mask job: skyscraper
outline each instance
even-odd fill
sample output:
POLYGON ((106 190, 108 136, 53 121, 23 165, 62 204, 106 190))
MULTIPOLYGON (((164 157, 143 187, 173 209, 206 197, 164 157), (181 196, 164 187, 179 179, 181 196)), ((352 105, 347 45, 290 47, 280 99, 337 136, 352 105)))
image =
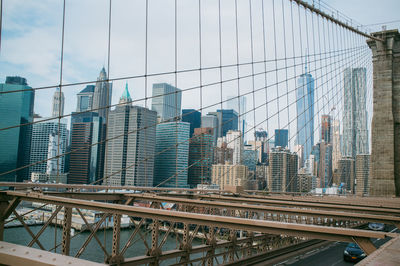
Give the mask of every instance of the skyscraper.
POLYGON ((344 91, 343 130, 343 145, 342 156, 352 157, 354 159, 357 154, 369 154, 369 148, 368 134, 367 121, 366 98, 366 68, 346 68, 344 71, 344 91))
POLYGON ((196 109, 183 109, 182 112, 182 121, 190 123, 190 138, 192 137, 194 132, 195 128, 200 128, 201 126, 201 114, 200 112, 195 110, 196 109))
POLYGON ((60 88, 56 88, 56 90, 53 95, 52 108, 52 117, 64 116, 64 102, 65 100, 64 93, 60 91, 60 88))
POLYGON ((243 141, 241 133, 241 131, 233 130, 229 130, 226 135, 226 139, 227 147, 233 150, 233 164, 241 164, 242 155, 243 149, 243 141))
POLYGON ((275 129, 275 147, 277 147, 279 146, 283 148, 288 147, 288 130, 286 129, 275 129))
POLYGON ((44 118, 35 118, 34 121, 38 123, 33 124, 32 129, 31 151, 30 162, 32 165, 29 170, 29 177, 33 173, 46 173, 50 166, 52 171, 58 169, 58 173, 65 173, 65 156, 52 160, 44 161, 58 155, 64 154, 66 151, 68 140, 67 120, 65 118, 60 120, 56 119, 43 122, 37 122, 44 118), (36 162, 45 161, 41 163, 36 162))
POLYGON ((153 88, 152 95, 153 96, 151 109, 157 112, 158 122, 166 122, 170 121, 179 120, 179 116, 181 115, 181 100, 182 94, 181 90, 169 84, 165 83, 156 83, 158 84, 153 84, 153 88))
POLYGON ((273 149, 270 153, 269 164, 268 168, 267 181, 268 190, 274 192, 292 192, 296 190, 298 186, 297 174, 298 164, 297 166, 298 160, 297 155, 284 148, 279 147, 273 149))
POLYGON ((199 184, 209 184, 211 181, 211 168, 213 161, 213 128, 195 128, 193 137, 190 139, 189 152, 189 162, 188 183, 191 187, 195 187, 199 184))
POLYGON ((233 109, 238 114, 239 120, 239 129, 242 133, 242 136, 246 137, 245 136, 246 130, 247 130, 246 126, 247 126, 246 120, 247 104, 247 100, 245 96, 242 96, 238 97, 234 95, 231 95, 226 97, 226 109, 233 109))
POLYGON ((154 186, 173 187, 187 187, 188 171, 189 143, 190 123, 177 121, 176 122, 172 122, 157 124, 156 135, 156 153, 154 167, 154 186))
POLYGON ((340 123, 338 120, 334 120, 333 122, 332 129, 332 170, 335 171, 338 167, 338 161, 340 160, 341 156, 341 140, 340 127, 340 123))
POLYGON ((87 112, 83 113, 71 113, 71 139, 70 144, 71 154, 70 152, 68 183, 71 184, 89 184, 103 177, 103 173, 104 169, 103 165, 104 161, 104 144, 99 142, 105 133, 103 122, 96 112, 87 112))
POLYGON ((93 85, 87 85, 86 87, 77 94, 77 105, 76 112, 82 112, 90 110, 93 108, 93 96, 95 88, 95 86, 93 85))
POLYGON ((296 144, 304 146, 304 156, 303 160, 307 159, 311 152, 311 149, 314 144, 314 79, 311 74, 307 72, 307 63, 305 69, 305 73, 300 76, 298 80, 296 91, 297 122, 297 133, 296 144))
POLYGON ((111 105, 112 91, 112 83, 107 82, 107 76, 104 66, 100 72, 100 73, 95 86, 93 93, 93 107, 94 111, 98 113, 100 118, 102 118, 103 123, 106 123, 107 119, 108 109, 107 107, 111 105))
MULTIPOLYGON (((29 164, 31 148, 32 125, 30 124, 33 120, 33 114, 35 91, 27 85, 26 79, 21 77, 7 77, 5 83, 0 85, 0 130, 8 127, 17 126, 13 128, 0 131, 0 174, 29 164), (27 124, 29 125, 18 126, 22 124, 27 124), (12 92, 10 93, 3 93, 5 92, 12 92)), ((29 178, 29 167, 0 176, 0 181, 21 182, 29 178)))
POLYGON ((320 140, 325 142, 327 143, 331 143, 332 138, 331 121, 331 116, 329 115, 322 115, 321 118, 321 135, 320 140))
POLYGON ((107 134, 108 140, 106 145, 105 168, 104 174, 107 178, 106 182, 108 185, 119 186, 129 185, 132 186, 153 186, 153 176, 154 164, 156 124, 157 116, 156 112, 143 107, 136 106, 132 106, 132 100, 129 93, 127 84, 125 90, 119 102, 120 104, 115 109, 110 111, 108 121, 107 134))
POLYGON ((222 129, 222 133, 221 131, 222 136, 226 136, 227 132, 230 130, 238 130, 238 114, 235 110, 231 109, 225 109, 221 110, 216 110, 218 111, 216 112, 221 114, 221 120, 219 121, 222 129))
POLYGON ((214 146, 218 145, 217 144, 217 139, 220 137, 222 137, 222 113, 212 112, 206 115, 201 117, 201 127, 204 128, 213 128, 213 132, 214 146))
POLYGON ((319 156, 318 177, 320 181, 320 185, 319 183, 317 187, 324 188, 328 187, 332 185, 332 145, 328 143, 324 142, 320 142, 322 143, 318 143, 319 147, 319 156))

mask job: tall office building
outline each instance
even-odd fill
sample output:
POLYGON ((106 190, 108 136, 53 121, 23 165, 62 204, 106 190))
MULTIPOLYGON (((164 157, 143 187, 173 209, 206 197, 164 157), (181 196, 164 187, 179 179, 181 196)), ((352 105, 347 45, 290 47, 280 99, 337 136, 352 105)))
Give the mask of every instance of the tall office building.
POLYGON ((277 146, 284 148, 288 147, 288 130, 286 129, 275 129, 275 147, 279 147, 277 146))
POLYGON ((56 88, 56 90, 53 95, 52 106, 52 117, 64 116, 64 105, 65 99, 64 94, 65 93, 61 92, 60 88, 56 88))
POLYGON ((125 90, 119 102, 121 104, 109 112, 107 132, 108 141, 106 145, 105 166, 104 174, 107 178, 106 183, 113 186, 153 186, 153 178, 154 162, 156 129, 157 113, 146 108, 136 106, 132 106, 132 100, 129 93, 127 84, 125 90))
POLYGON ((182 121, 190 123, 190 138, 192 137, 194 132, 195 128, 200 128, 201 126, 201 114, 200 112, 195 110, 196 109, 183 109, 182 112, 182 121))
POLYGON ((53 160, 45 161, 55 156, 60 155, 65 153, 67 148, 68 140, 67 119, 60 119, 60 124, 58 119, 42 122, 37 122, 44 118, 35 118, 34 121, 38 123, 32 124, 32 132, 31 149, 30 164, 34 164, 29 168, 29 177, 33 173, 45 173, 48 171, 48 167, 51 167, 52 171, 58 168, 58 173, 65 173, 65 156, 53 160), (36 163, 42 161, 42 163, 36 163))
POLYGON ((211 167, 213 163, 213 128, 195 128, 193 137, 190 139, 189 152, 189 162, 188 183, 191 187, 195 187, 199 184, 209 184, 211 181, 211 167))
POLYGON ((243 141, 241 133, 241 131, 229 130, 226 135, 226 139, 227 147, 233 150, 233 164, 241 164, 242 155, 243 149, 243 141))
POLYGON ((323 142, 319 143, 318 142, 319 148, 319 156, 318 176, 320 183, 317 187, 324 188, 328 187, 332 185, 332 145, 328 143, 323 142))
MULTIPOLYGON (((2 129, 14 126, 18 126, 10 129, 0 131, 0 173, 2 173, 22 167, 29 164, 31 148, 32 125, 30 124, 33 120, 34 111, 33 113, 35 92, 28 86, 25 78, 19 77, 7 77, 5 83, 0 85, 0 129, 2 129), (22 124, 29 124, 24 126, 19 126, 22 124), (5 92, 13 92, 11 93, 3 93, 5 92)), ((0 176, 0 181, 21 182, 29 178, 29 167, 0 176)))
POLYGON ((93 108, 93 98, 95 87, 94 85, 87 85, 86 87, 77 94, 77 105, 76 112, 82 112, 90 110, 93 108))
POLYGON ((344 71, 344 92, 343 131, 343 147, 342 154, 343 156, 355 158, 356 154, 369 154, 369 148, 368 134, 367 121, 366 98, 366 68, 346 68, 344 71))
POLYGON ((83 113, 71 113, 71 126, 70 147, 71 151, 69 161, 69 167, 68 184, 88 184, 96 181, 103 177, 104 167, 104 143, 100 143, 103 138, 104 140, 105 128, 102 119, 98 116, 97 112, 87 112, 83 113))
POLYGON ((180 120, 181 110, 181 102, 182 94, 181 90, 169 84, 165 83, 159 83, 153 84, 152 93, 152 110, 157 112, 158 122, 168 122, 178 120, 180 120))
POLYGON ((370 155, 368 154, 357 154, 356 157, 355 169, 356 185, 355 191, 358 196, 362 196, 369 195, 370 183, 369 177, 370 167, 370 155))
POLYGON ((349 157, 344 157, 338 161, 338 170, 336 173, 336 180, 334 181, 340 184, 343 184, 343 188, 350 192, 350 193, 354 193, 355 170, 355 162, 353 158, 349 157))
POLYGON ((173 187, 188 187, 188 169, 189 143, 190 123, 177 121, 175 122, 170 122, 157 124, 156 133, 156 153, 154 167, 154 186, 173 187))
POLYGON ((235 110, 231 109, 226 109, 220 110, 221 109, 217 110, 217 113, 220 113, 221 117, 220 124, 222 130, 221 134, 223 135, 221 136, 226 136, 227 132, 230 130, 238 130, 238 114, 235 110))
POLYGON ((314 79, 311 74, 307 72, 307 65, 306 63, 305 73, 300 76, 298 80, 296 91, 297 122, 297 133, 296 144, 304 146, 304 156, 303 160, 307 160, 311 152, 312 147, 314 144, 314 79))
POLYGON ((247 108, 247 98, 244 96, 237 97, 236 95, 226 96, 226 109, 233 109, 238 115, 239 119, 239 129, 242 133, 243 137, 247 136, 245 134, 247 130, 246 125, 247 127, 246 119, 247 121, 247 114, 246 116, 247 108))
POLYGON ((100 72, 100 73, 95 86, 93 93, 93 105, 94 112, 97 112, 100 118, 102 118, 103 123, 106 123, 107 119, 108 109, 107 107, 111 105, 112 91, 112 83, 107 82, 107 76, 104 66, 100 72))
POLYGON ((204 128, 213 128, 213 134, 214 146, 218 145, 217 144, 217 139, 220 137, 222 137, 222 113, 212 112, 206 115, 201 117, 201 127, 204 128))
POLYGON ((329 115, 322 115, 321 118, 321 134, 320 141, 324 141, 326 143, 331 143, 332 139, 332 135, 331 120, 331 116, 329 115))
POLYGON ((269 150, 268 143, 268 135, 267 131, 260 129, 255 131, 255 141, 248 141, 247 143, 251 145, 253 150, 257 151, 258 163, 266 163, 268 158, 268 148, 269 150))
POLYGON ((286 149, 279 147, 272 149, 269 155, 269 163, 267 177, 267 182, 268 190, 272 192, 292 192, 296 190, 298 186, 297 173, 298 165, 298 161, 297 154, 293 153, 286 149))
POLYGON ((340 127, 340 123, 338 120, 334 120, 332 126, 332 170, 335 171, 338 167, 338 161, 340 160, 341 156, 341 140, 340 127))

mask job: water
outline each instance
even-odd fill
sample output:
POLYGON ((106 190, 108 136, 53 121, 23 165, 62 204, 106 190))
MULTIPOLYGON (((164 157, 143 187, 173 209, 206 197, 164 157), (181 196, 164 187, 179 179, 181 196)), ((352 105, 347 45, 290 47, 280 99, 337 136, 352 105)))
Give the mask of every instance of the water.
MULTIPOLYGON (((6 228, 4 234, 4 240, 8 242, 27 246, 32 239, 28 232, 22 227, 17 227, 15 228, 6 228)), ((95 239, 94 237, 90 242, 80 258, 92 261, 100 262, 104 262, 104 255, 103 251, 95 239)), ((127 250, 124 256, 126 258, 145 255, 147 251, 139 234, 137 234, 132 242, 134 243, 127 250)), ((91 232, 87 231, 79 233, 79 231, 75 231, 75 237, 71 238, 70 255, 74 257, 91 232)), ((39 240, 46 250, 48 250, 54 247, 55 239, 55 226, 49 226, 42 234, 39 239, 39 240)), ((111 255, 112 237, 112 230, 106 230, 102 229, 96 233, 102 244, 104 244, 104 239, 106 239, 106 249, 111 255)), ((179 245, 179 242, 176 238, 175 234, 170 233, 167 240, 162 249, 164 251, 177 249, 179 245)), ((122 249, 132 233, 135 229, 122 229, 121 232, 120 250, 122 249)), ((151 246, 151 231, 143 229, 141 229, 142 234, 145 238, 150 248, 151 246)), ((61 238, 62 229, 57 226, 56 234, 57 244, 61 243, 62 236, 61 238)), ((40 230, 41 226, 30 226, 31 231, 35 234, 40 230)), ((192 244, 193 246, 202 244, 202 240, 194 239, 192 244)), ((161 231, 159 238, 159 242, 163 239, 164 233, 161 231)), ((165 265, 172 263, 172 261, 170 260, 163 263, 165 265)), ((57 248, 57 253, 61 253, 61 246, 57 248)), ((36 243, 32 246, 35 248, 40 248, 36 243)), ((197 254, 191 258, 202 256, 202 254, 197 254)))

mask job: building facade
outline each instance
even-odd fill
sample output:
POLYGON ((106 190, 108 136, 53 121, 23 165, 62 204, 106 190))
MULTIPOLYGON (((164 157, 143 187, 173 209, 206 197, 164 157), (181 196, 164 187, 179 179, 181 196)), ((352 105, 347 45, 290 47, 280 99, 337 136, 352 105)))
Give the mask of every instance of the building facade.
POLYGON ((53 95, 52 106, 52 117, 64 116, 64 105, 65 99, 64 94, 65 93, 61 92, 60 88, 56 88, 56 90, 53 95))
POLYGON ((356 156, 355 170, 356 182, 355 194, 359 196, 367 196, 369 195, 370 185, 369 175, 370 169, 370 155, 368 154, 360 154, 356 156))
POLYGON ((343 130, 343 139, 342 156, 351 157, 355 158, 356 154, 368 154, 369 152, 368 130, 367 123, 368 119, 366 105, 366 68, 346 68, 344 71, 344 91, 343 130))
POLYGON ((242 136, 240 131, 229 130, 226 134, 226 139, 227 147, 233 150, 233 164, 241 164, 242 155, 243 151, 243 141, 242 136))
POLYGON ((189 161, 188 182, 189 186, 193 188, 200 184, 210 184, 211 180, 211 167, 213 163, 213 128, 195 128, 193 137, 190 139, 189 152, 189 161))
POLYGON ((190 138, 192 137, 194 132, 195 128, 200 128, 201 126, 201 114, 200 112, 195 110, 196 109, 183 109, 182 112, 182 121, 190 123, 190 138))
POLYGON ((298 79, 296 91, 296 97, 297 119, 297 131, 296 144, 304 146, 304 156, 303 160, 307 160, 311 152, 312 147, 314 144, 314 79, 310 73, 307 73, 307 65, 304 73, 298 79))
POLYGON ((92 110, 93 106, 93 98, 95 87, 94 85, 87 85, 86 87, 77 94, 77 106, 76 111, 77 113, 80 112, 88 111, 92 110))
POLYGON ((275 129, 275 147, 279 147, 277 146, 284 148, 288 147, 288 130, 286 129, 275 129))
POLYGON ((185 122, 175 121, 177 122, 170 122, 158 124, 156 130, 156 150, 154 172, 154 186, 171 187, 181 187, 183 188, 188 187, 188 168, 189 146, 189 142, 190 124, 185 122))
POLYGON ((321 134, 320 139, 321 143, 323 141, 326 143, 331 143, 332 139, 332 133, 331 120, 331 116, 329 115, 322 115, 321 118, 321 134))
POLYGON ((108 140, 106 145, 105 166, 104 174, 107 178, 106 184, 113 186, 153 186, 153 175, 155 150, 156 126, 157 116, 156 112, 143 107, 136 106, 132 106, 132 101, 127 86, 119 102, 120 104, 115 109, 110 111, 108 120, 107 135, 108 140))
POLYGON ((112 83, 108 82, 107 81, 108 77, 104 67, 103 67, 100 72, 99 76, 97 79, 93 93, 93 104, 92 106, 95 112, 97 112, 100 118, 102 119, 103 123, 106 123, 109 109, 110 104, 111 106, 112 94, 112 83))
MULTIPOLYGON (((16 126, 16 127, 0 131, 0 173, 7 172, 24 166, 29 165, 31 149, 32 125, 30 124, 33 120, 34 112, 33 113, 35 92, 32 88, 28 86, 26 79, 21 77, 7 77, 5 83, 0 85, 0 129, 16 126), (12 91, 18 91, 20 92, 6 93, 12 91), (18 126, 22 124, 27 124, 29 125, 18 126)), ((0 181, 21 182, 29 179, 29 166, 18 171, 13 172, 0 176, 0 181)))
POLYGON ((41 118, 35 118, 34 121, 39 123, 32 124, 32 132, 31 149, 30 164, 34 164, 29 168, 29 176, 33 172, 40 173, 44 173, 48 172, 50 166, 52 173, 56 168, 59 173, 65 173, 65 155, 57 159, 47 160, 51 158, 65 153, 68 143, 69 132, 67 129, 67 119, 60 119, 60 124, 58 119, 43 122, 39 122, 41 118), (42 163, 36 163, 42 161, 42 163))
POLYGON ((180 120, 181 110, 181 102, 182 94, 181 90, 169 84, 165 83, 159 83, 153 84, 152 93, 152 105, 151 109, 157 112, 158 122, 169 122, 177 120, 180 120))
POLYGON ((221 117, 220 121, 221 133, 222 135, 220 136, 226 136, 227 132, 230 130, 238 131, 238 114, 235 110, 231 109, 225 109, 219 110, 221 109, 217 110, 217 113, 220 113, 220 117, 221 117))
POLYGON ((297 190, 298 184, 297 173, 298 165, 298 161, 297 154, 293 153, 286 149, 280 147, 272 149, 269 155, 269 164, 268 168, 267 181, 268 191, 275 192, 293 192, 297 190))
POLYGON ((216 165, 212 165, 212 183, 218 185, 222 191, 229 186, 240 186, 245 185, 248 175, 248 170, 246 166, 242 165, 237 165, 220 164, 216 165))

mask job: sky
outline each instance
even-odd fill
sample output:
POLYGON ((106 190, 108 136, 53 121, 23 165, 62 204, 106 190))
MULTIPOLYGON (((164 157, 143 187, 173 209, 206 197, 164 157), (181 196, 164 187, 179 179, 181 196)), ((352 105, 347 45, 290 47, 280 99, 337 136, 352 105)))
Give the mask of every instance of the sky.
MULTIPOLYGON (((203 114, 221 108, 221 102, 228 97, 247 94, 247 110, 256 110, 246 115, 249 127, 264 128, 271 132, 276 128, 289 127, 292 137, 296 131, 295 114, 295 76, 304 71, 304 54, 309 54, 309 71, 317 79, 316 108, 321 114, 332 112, 333 116, 340 117, 340 72, 353 54, 346 52, 343 64, 326 63, 330 68, 324 67, 327 56, 315 56, 324 51, 330 52, 357 46, 364 46, 362 51, 368 51, 363 38, 353 37, 351 44, 340 42, 332 36, 328 48, 319 45, 315 40, 336 32, 326 24, 318 23, 325 28, 312 35, 311 21, 317 26, 318 18, 293 8, 293 35, 291 35, 290 0, 251 0, 252 19, 248 0, 238 0, 238 40, 235 29, 235 8, 233 0, 221 0, 221 48, 219 42, 218 0, 201 0, 201 33, 200 37, 198 0, 177 0, 176 40, 175 35, 174 0, 148 0, 147 49, 146 48, 146 0, 113 0, 110 8, 108 0, 66 0, 64 31, 63 36, 63 0, 3 0, 3 15, 0 57, 0 82, 4 81, 6 76, 17 75, 27 78, 29 85, 34 88, 49 87, 36 90, 35 103, 35 113, 47 118, 51 113, 51 99, 56 86, 61 83, 66 100, 64 113, 69 114, 76 110, 76 95, 86 84, 70 85, 76 83, 82 83, 95 81, 103 65, 113 80, 112 104, 116 104, 127 82, 136 105, 151 107, 151 100, 143 100, 151 95, 152 83, 167 82, 183 89, 182 108, 202 109, 203 114), (275 59, 295 57, 302 57, 296 60, 273 61, 275 59), (280 83, 276 86, 268 85, 268 90, 261 90, 265 84, 280 83), (174 71, 191 70, 174 75, 174 71), (221 80, 233 79, 220 85, 221 80), (287 72, 283 70, 285 66, 291 66, 287 72), (261 21, 264 10, 264 25, 261 21), (236 67, 237 62, 244 65, 236 67)), ((350 1, 334 0, 328 4, 364 25, 399 19, 400 1, 396 0, 369 1, 355 0, 350 1)), ((358 61, 352 64, 370 67, 370 62, 355 55, 358 61)), ((387 28, 399 28, 400 23, 389 24, 387 28)))

